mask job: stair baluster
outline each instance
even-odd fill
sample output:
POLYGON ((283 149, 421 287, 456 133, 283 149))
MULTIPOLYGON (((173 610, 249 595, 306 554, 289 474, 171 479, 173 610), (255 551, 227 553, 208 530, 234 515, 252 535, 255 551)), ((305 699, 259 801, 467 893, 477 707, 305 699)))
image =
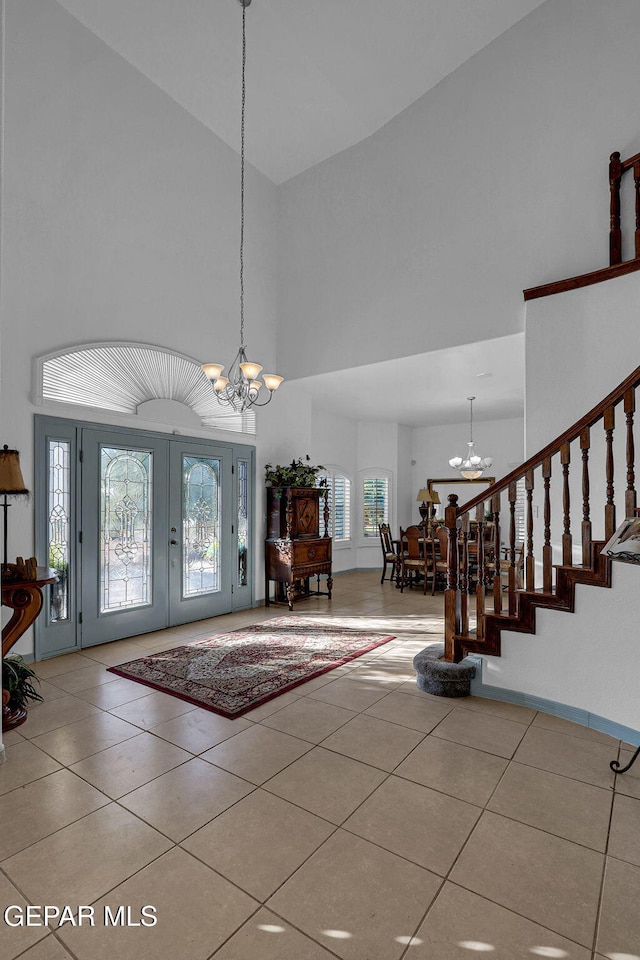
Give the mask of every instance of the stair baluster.
POLYGON ((635 458, 634 431, 635 391, 631 389, 624 394, 624 409, 626 416, 627 435, 626 442, 627 482, 627 488, 625 494, 625 517, 634 517, 637 505, 637 497, 635 487, 635 472, 634 468, 635 458))
POLYGON ((508 495, 510 510, 509 545, 508 591, 508 607, 509 615, 515 615, 517 602, 516 595, 516 514, 517 486, 516 482, 509 483, 508 495))
POLYGON ((564 443, 561 448, 561 461, 563 476, 563 525, 562 548, 562 561, 563 565, 572 565, 573 560, 572 555, 572 541, 570 515, 570 491, 569 480, 570 458, 570 443, 564 443))
POLYGON ((590 563, 590 557, 592 534, 592 526, 590 518, 590 491, 589 470, 590 428, 587 426, 582 429, 580 433, 580 446, 582 453, 582 485, 583 507, 583 518, 581 528, 582 550, 582 562, 585 567, 590 563))
POLYGON ((604 411, 604 424, 606 443, 606 493, 607 499, 605 507, 605 537, 608 541, 616 530, 616 511, 614 499, 614 464, 613 441, 615 422, 615 409, 612 404, 604 411))
POLYGON ((543 462, 542 470, 542 474, 544 482, 544 535, 543 558, 543 593, 552 593, 552 558, 551 535, 551 513, 550 490, 550 483, 552 471, 551 457, 546 457, 543 462))
POLYGON ((534 479, 534 470, 527 470, 525 477, 526 500, 527 546, 526 569, 526 589, 533 591, 535 588, 535 559, 533 549, 533 532, 534 528, 533 505, 534 479))
POLYGON ((501 613, 502 607, 502 601, 500 577, 500 551, 501 547, 500 526, 500 493, 496 493, 492 498, 492 509, 494 520, 494 570, 493 589, 494 613, 501 613))
POLYGON ((476 632, 479 639, 483 638, 484 632, 485 596, 485 584, 487 576, 487 572, 485 568, 485 561, 484 538, 485 534, 484 511, 484 504, 479 504, 476 509, 476 562, 477 566, 476 581, 476 621, 477 623, 476 632))

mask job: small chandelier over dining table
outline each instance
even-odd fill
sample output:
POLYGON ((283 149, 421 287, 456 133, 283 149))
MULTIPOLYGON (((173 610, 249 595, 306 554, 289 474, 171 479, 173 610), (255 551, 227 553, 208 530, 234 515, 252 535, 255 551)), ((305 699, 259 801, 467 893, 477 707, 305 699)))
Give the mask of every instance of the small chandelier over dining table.
POLYGON ((245 121, 246 99, 246 9, 252 0, 238 0, 242 7, 242 69, 240 195, 240 346, 226 376, 221 375, 225 365, 217 363, 202 363, 202 370, 212 383, 216 398, 221 405, 230 407, 240 413, 253 406, 265 406, 283 381, 283 377, 276 374, 262 373, 262 380, 258 379, 263 369, 262 364, 247 360, 244 332, 244 209, 245 187, 245 121), (269 394, 259 401, 260 391, 264 384, 269 394))
POLYGON ((470 439, 468 442, 468 450, 466 458, 459 457, 455 457, 449 460, 450 466, 458 471, 464 479, 471 480, 479 478, 485 470, 489 468, 492 464, 492 458, 483 458, 476 454, 474 450, 473 431, 473 401, 476 397, 468 397, 470 404, 470 439))

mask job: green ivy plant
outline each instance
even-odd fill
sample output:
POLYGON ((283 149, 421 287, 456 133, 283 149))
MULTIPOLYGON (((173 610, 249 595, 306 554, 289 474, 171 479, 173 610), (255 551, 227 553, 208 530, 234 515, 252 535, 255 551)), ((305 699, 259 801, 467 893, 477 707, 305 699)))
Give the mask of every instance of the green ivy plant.
POLYGON ((301 457, 285 466, 279 465, 274 466, 270 464, 265 464, 265 480, 267 484, 276 487, 314 487, 327 488, 327 477, 318 478, 317 474, 324 470, 324 465, 311 465, 309 455, 305 455, 304 461, 301 457))
POLYGON ((35 672, 19 654, 3 658, 2 665, 2 688, 9 691, 9 699, 7 705, 10 710, 21 709, 25 708, 29 701, 42 701, 43 697, 35 688, 33 681, 40 682, 35 672))

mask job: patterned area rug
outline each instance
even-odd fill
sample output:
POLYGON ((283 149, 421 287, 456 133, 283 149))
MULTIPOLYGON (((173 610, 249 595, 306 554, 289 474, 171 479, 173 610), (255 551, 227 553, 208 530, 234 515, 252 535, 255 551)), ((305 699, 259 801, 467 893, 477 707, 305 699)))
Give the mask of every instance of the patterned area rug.
POLYGON ((391 640, 392 636, 364 635, 349 629, 326 625, 300 617, 279 617, 266 622, 150 655, 108 669, 115 674, 139 682, 230 718, 234 718, 314 677, 321 675, 391 640))

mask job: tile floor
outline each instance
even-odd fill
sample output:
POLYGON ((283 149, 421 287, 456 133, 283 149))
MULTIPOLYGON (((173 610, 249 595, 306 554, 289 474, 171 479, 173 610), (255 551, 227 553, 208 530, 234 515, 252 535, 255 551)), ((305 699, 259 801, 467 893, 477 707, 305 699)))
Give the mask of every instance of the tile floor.
POLYGON ((640 768, 614 778, 608 761, 631 750, 606 736, 527 708, 475 698, 448 701, 423 695, 415 685, 412 656, 441 635, 442 598, 397 589, 370 570, 336 577, 334 601, 317 598, 296 607, 296 615, 333 618, 396 638, 354 661, 232 721, 106 672, 106 665, 285 612, 275 606, 96 647, 37 665, 46 701, 31 708, 27 724, 6 735, 7 761, 0 769, 0 884, 2 905, 94 905, 95 925, 0 926, 0 955, 7 960, 112 960, 331 960, 468 960, 486 953, 499 960, 534 960, 539 957, 573 960, 639 960, 640 951, 640 768), (104 907, 129 907, 131 924, 139 922, 144 904, 157 908, 157 926, 103 926, 104 907))

